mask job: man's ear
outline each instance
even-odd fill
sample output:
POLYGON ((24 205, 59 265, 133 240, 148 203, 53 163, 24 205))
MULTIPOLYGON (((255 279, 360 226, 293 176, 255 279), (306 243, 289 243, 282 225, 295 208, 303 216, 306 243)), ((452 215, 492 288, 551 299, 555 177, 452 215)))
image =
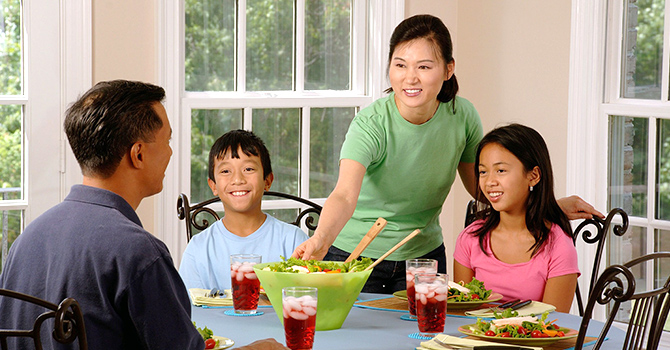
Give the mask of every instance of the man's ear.
POLYGON ((218 196, 218 193, 216 187, 216 183, 212 180, 208 178, 207 181, 208 185, 210 188, 214 196, 218 196))
POLYGON ((267 191, 269 190, 271 186, 274 179, 274 177, 273 173, 271 173, 265 178, 264 183, 265 181, 265 186, 264 190, 267 191))
POLYGON ((143 150, 142 142, 138 141, 133 144, 129 152, 129 157, 131 161, 132 166, 136 168, 140 169, 144 167, 143 150))

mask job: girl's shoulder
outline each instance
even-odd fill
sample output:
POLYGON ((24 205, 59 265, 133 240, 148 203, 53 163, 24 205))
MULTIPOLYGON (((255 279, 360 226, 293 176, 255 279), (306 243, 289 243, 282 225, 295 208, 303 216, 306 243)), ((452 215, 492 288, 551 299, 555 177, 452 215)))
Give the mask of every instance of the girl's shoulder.
POLYGON ((469 225, 463 230, 461 232, 459 235, 459 240, 462 236, 462 239, 474 240, 478 240, 477 236, 475 235, 478 230, 483 226, 485 221, 481 219, 480 219, 473 222, 469 225))
POLYGON ((547 244, 553 247, 560 246, 565 246, 567 245, 574 246, 574 242, 571 236, 568 235, 558 224, 552 223, 547 241, 547 244))

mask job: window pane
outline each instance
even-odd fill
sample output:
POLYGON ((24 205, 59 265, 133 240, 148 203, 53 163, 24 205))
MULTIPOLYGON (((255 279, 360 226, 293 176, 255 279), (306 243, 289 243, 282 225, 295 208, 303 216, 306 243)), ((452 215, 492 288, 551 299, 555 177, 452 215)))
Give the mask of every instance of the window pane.
POLYGON ((212 194, 211 190, 207 184, 208 172, 209 152, 216 139, 226 132, 235 129, 240 129, 242 126, 242 110, 193 110, 191 120, 191 202, 196 203, 211 198, 212 194))
POLYGON ((2 11, 0 11, 0 73, 0 95, 17 95, 22 93, 22 80, 21 59, 22 55, 21 22, 21 17, 20 0, 1 0, 0 2, 2 11))
POLYGON ((269 150, 274 177, 274 181, 271 188, 274 191, 282 192, 299 196, 299 190, 300 124, 300 114, 299 109, 255 109, 253 112, 252 131, 263 140, 269 150))
MULTIPOLYGON (((621 264, 629 261, 646 253, 646 228, 630 226, 625 235, 619 237, 612 234, 612 232, 608 232, 609 252, 609 261, 603 266, 609 266, 615 264, 621 264)), ((631 269, 636 278, 636 284, 642 288, 646 288, 645 275, 646 277, 646 264, 642 264, 631 269)), ((617 315, 616 319, 622 322, 626 322, 630 319, 631 302, 621 303, 621 310, 617 315)))
POLYGON ((622 82, 623 86, 622 96, 627 98, 646 99, 661 99, 662 64, 664 25, 664 14, 665 0, 627 0, 626 19, 624 25, 624 43, 622 82))
POLYGON ((657 128, 658 132, 658 136, 657 140, 658 144, 657 151, 657 174, 656 207, 657 205, 656 216, 657 219, 670 220, 670 120, 659 120, 657 128))
POLYGON ((293 90, 293 84, 294 24, 294 9, 292 0, 248 0, 246 16, 247 22, 247 34, 246 41, 247 49, 246 86, 248 91, 293 90))
POLYGON ((235 89, 235 35, 236 0, 186 0, 185 5, 185 90, 190 91, 231 91, 235 89))
POLYGON ((347 90, 351 88, 350 82, 351 52, 351 0, 323 0, 321 1, 309 1, 305 3, 306 8, 305 25, 305 90, 347 90))
POLYGON ((0 271, 1 271, 7 256, 9 249, 21 231, 23 223, 23 211, 19 210, 10 210, 6 211, 0 211, 0 271))
POLYGON ((647 169, 648 159, 647 149, 648 141, 648 120, 644 118, 636 118, 620 116, 611 116, 609 128, 609 161, 610 165, 609 174, 609 207, 621 207, 631 216, 647 216, 647 195, 648 173, 647 169))
MULTIPOLYGON (((667 259, 660 259, 664 263, 654 267, 654 288, 662 287, 670 274, 670 264, 668 264, 667 259)), ((670 251, 670 231, 666 230, 655 230, 655 252, 670 251)))
POLYGON ((22 199, 22 106, 14 105, 0 105, 0 188, 3 191, 0 200, 22 199))
POLYGON ((339 160, 340 150, 350 123, 356 113, 355 108, 312 108, 310 115, 310 172, 309 177, 310 181, 309 196, 312 198, 326 198, 334 188, 338 177, 339 167, 339 160))

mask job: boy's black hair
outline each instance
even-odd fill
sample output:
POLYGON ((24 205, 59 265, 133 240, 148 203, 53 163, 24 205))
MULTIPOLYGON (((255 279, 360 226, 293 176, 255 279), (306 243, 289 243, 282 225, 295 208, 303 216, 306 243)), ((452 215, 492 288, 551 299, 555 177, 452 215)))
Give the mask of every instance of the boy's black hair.
POLYGON ((486 234, 495 228, 500 223, 500 213, 494 210, 482 192, 479 183, 479 168, 481 151, 487 144, 498 144, 510 152, 521 161, 526 172, 538 166, 540 174, 540 180, 529 194, 526 213, 526 226, 535 239, 535 244, 531 247, 532 255, 535 255, 547 240, 550 230, 545 223, 550 222, 558 225, 572 239, 572 230, 567 217, 558 205, 554 194, 553 173, 549 153, 545 142, 540 134, 532 128, 518 124, 510 124, 510 125, 497 128, 485 135, 478 147, 475 162, 476 184, 476 194, 479 201, 488 204, 486 209, 477 213, 478 219, 485 219, 484 224, 472 233, 479 238, 480 249, 486 253, 484 248, 486 234))
POLYGON ((272 172, 272 170, 269 152, 264 143, 261 139, 250 131, 240 129, 230 131, 224 134, 216 140, 211 149, 209 154, 208 177, 215 182, 214 173, 215 159, 223 159, 228 151, 232 152, 230 157, 239 159, 238 149, 248 156, 259 156, 263 170, 263 175, 265 180, 272 172))

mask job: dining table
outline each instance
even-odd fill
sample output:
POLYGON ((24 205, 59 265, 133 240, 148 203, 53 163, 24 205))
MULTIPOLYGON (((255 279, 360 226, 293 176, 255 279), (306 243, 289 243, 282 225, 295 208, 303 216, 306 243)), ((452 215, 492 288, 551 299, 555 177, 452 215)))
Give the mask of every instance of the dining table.
MULTIPOLYGON (((417 321, 405 320, 408 311, 390 308, 377 307, 375 303, 383 306, 386 300, 393 302, 393 296, 384 294, 361 293, 340 329, 315 332, 313 350, 346 349, 408 349, 416 349, 425 340, 417 339, 418 331, 417 321)), ((230 316, 232 307, 214 307, 192 306, 192 319, 198 327, 208 327, 215 335, 230 338, 235 342, 234 347, 246 345, 260 339, 273 338, 284 344, 284 329, 277 315, 271 305, 257 308, 263 315, 251 316, 230 316)), ((461 312, 448 311, 443 334, 464 337, 457 329, 461 326, 476 323, 476 317, 466 316, 461 312)), ((549 318, 556 319, 559 326, 578 330, 581 322, 581 316, 553 311, 549 318)), ((622 349, 625 332, 612 326, 601 349, 622 349)), ((591 320, 587 333, 591 340, 598 337, 603 326, 602 322, 591 320)))

